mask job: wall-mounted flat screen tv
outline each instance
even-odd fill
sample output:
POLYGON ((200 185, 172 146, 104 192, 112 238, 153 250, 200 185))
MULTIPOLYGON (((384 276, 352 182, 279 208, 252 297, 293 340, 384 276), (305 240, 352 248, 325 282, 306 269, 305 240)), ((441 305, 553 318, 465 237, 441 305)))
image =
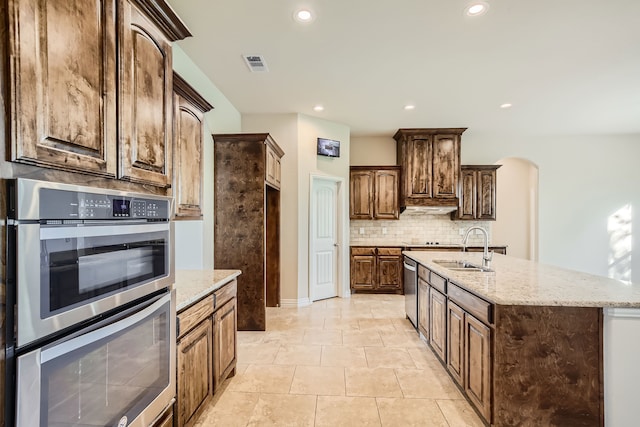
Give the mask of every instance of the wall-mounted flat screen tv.
POLYGON ((317 138, 317 154, 330 157, 340 157, 340 141, 333 140, 324 138, 317 138))

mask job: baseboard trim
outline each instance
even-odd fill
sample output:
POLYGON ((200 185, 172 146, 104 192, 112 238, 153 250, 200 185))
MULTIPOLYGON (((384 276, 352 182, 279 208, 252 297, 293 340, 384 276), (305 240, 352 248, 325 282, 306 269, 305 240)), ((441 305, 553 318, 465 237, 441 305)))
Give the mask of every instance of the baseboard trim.
POLYGON ((303 307, 311 305, 311 302, 308 297, 304 297, 306 298, 294 299, 281 299, 281 307, 286 308, 294 308, 303 307))

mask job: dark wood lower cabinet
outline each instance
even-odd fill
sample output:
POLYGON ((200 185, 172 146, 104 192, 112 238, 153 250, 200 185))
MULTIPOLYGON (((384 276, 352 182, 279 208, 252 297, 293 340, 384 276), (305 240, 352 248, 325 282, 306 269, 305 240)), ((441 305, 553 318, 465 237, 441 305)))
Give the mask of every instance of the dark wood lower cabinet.
POLYGON ((429 338, 429 288, 428 283, 423 280, 422 278, 418 278, 418 324, 419 330, 428 341, 429 338))
POLYGON ((430 287, 429 294, 430 322, 429 323, 429 342, 433 350, 440 359, 444 361, 446 360, 446 297, 438 291, 430 287))
POLYGON ((214 390, 213 363, 212 351, 213 347, 213 328, 211 317, 204 319, 190 332, 181 338, 177 345, 177 386, 178 426, 190 426, 194 424, 197 418, 213 395, 214 390))
POLYGON ((232 299, 214 313, 214 350, 213 354, 214 366, 214 386, 216 391, 227 377, 235 375, 235 370, 237 358, 236 332, 237 328, 237 317, 235 299, 232 299))
POLYGON ((237 359, 237 281, 233 280, 197 302, 178 312, 179 328, 177 347, 177 368, 176 427, 193 426, 225 379, 235 374, 237 359))
POLYGON ((403 293, 403 279, 402 248, 398 247, 391 248, 389 247, 351 247, 350 267, 351 277, 350 282, 352 291, 362 291, 387 293, 392 292, 403 293))
POLYGON ((464 337, 465 327, 464 311, 452 301, 448 301, 447 308, 447 368, 450 374, 460 386, 464 386, 465 358, 465 354, 464 345, 465 341, 464 337))
POLYGON ((464 324, 463 328, 464 332, 464 356, 462 364, 464 368, 464 389, 467 396, 486 420, 491 420, 491 397, 492 393, 491 376, 491 329, 469 314, 464 312, 464 324))

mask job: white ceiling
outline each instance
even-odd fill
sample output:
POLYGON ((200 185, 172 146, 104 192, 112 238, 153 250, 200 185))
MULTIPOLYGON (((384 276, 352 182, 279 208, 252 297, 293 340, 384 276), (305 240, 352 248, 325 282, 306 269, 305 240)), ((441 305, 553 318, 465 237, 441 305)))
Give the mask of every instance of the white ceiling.
POLYGON ((472 19, 463 13, 470 0, 168 0, 195 36, 178 43, 241 113, 301 113, 349 125, 354 136, 391 135, 400 127, 467 127, 475 133, 560 134, 640 133, 640 0, 485 0, 491 5, 487 14, 472 19), (269 73, 251 73, 243 61, 242 54, 262 54, 269 68, 269 73), (312 24, 299 24, 292 19, 294 11, 305 5, 318 15, 312 24), (315 104, 323 104, 326 110, 318 114, 312 109, 315 104), (412 111, 404 111, 403 105, 410 103, 417 107, 412 111), (507 102, 514 106, 504 111, 498 107, 507 102))

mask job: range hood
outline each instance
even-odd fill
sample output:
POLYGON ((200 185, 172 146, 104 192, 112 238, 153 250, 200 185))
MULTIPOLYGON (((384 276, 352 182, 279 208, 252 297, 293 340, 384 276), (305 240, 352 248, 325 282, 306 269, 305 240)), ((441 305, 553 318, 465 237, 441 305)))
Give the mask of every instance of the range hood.
POLYGON ((448 206, 407 206, 403 211, 409 214, 442 215, 450 213, 457 210, 457 206, 450 205, 448 206))

